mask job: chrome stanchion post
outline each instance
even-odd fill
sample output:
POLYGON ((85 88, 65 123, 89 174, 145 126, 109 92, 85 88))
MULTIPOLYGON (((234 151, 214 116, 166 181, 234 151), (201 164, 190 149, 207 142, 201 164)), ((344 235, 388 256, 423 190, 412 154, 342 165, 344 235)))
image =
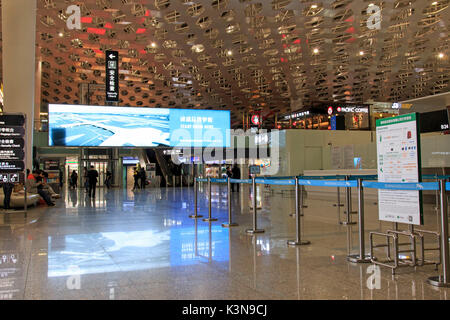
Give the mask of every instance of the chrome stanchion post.
MULTIPOLYGON (((346 214, 347 216, 346 221, 341 222, 341 224, 346 225, 352 225, 357 223, 351 221, 352 208, 351 189, 351 187, 346 187, 346 214)), ((349 175, 345 176, 345 181, 349 181, 349 175)))
POLYGON ((165 176, 166 180, 166 190, 168 188, 169 182, 168 175, 165 176))
POLYGON ((177 187, 176 186, 176 179, 175 175, 172 176, 173 188, 177 187))
POLYGON ((212 213, 212 199, 211 184, 211 179, 212 178, 208 177, 208 190, 209 196, 208 203, 208 218, 202 219, 203 221, 210 222, 216 221, 219 219, 214 218, 213 219, 211 215, 212 213))
POLYGON ((441 239, 442 261, 442 267, 443 275, 435 276, 428 278, 427 282, 433 286, 442 287, 450 287, 450 266, 449 247, 448 218, 448 207, 445 186, 446 183, 445 180, 440 180, 440 200, 441 222, 441 239))
POLYGON ((230 179, 231 178, 227 177, 227 196, 228 214, 228 223, 224 223, 223 222, 222 227, 231 227, 238 226, 238 224, 232 222, 232 217, 231 198, 231 186, 230 179))
POLYGON ((262 233, 266 231, 263 229, 257 229, 257 204, 256 185, 255 178, 253 175, 252 180, 253 200, 253 229, 248 229, 245 231, 249 234, 251 234, 262 233))
POLYGON ((201 218, 204 216, 200 215, 197 214, 198 210, 198 194, 197 179, 198 178, 194 177, 194 214, 189 216, 189 218, 195 218, 193 219, 201 218))
POLYGON ((365 254, 365 236, 364 231, 365 233, 364 226, 364 196, 362 183, 362 179, 357 179, 358 201, 358 220, 359 242, 359 254, 353 255, 349 255, 347 259, 351 262, 358 263, 367 263, 371 262, 370 256, 365 254))
POLYGON ((303 188, 299 188, 299 184, 298 177, 295 177, 295 191, 296 211, 295 215, 296 219, 296 240, 291 240, 287 241, 287 244, 292 246, 297 245, 306 245, 310 244, 310 241, 306 240, 301 240, 301 219, 303 208, 303 198, 302 196, 303 188))

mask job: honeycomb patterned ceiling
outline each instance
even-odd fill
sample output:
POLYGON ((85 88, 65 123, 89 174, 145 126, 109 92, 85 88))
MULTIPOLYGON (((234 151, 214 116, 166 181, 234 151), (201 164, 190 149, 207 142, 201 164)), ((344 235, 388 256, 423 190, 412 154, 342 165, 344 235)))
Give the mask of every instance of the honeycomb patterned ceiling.
POLYGON ((42 101, 52 103, 80 103, 80 85, 91 83, 90 89, 89 103, 104 105, 105 50, 118 50, 120 57, 120 105, 179 108, 224 109, 232 110, 232 123, 238 124, 244 111, 262 111, 267 117, 301 108, 318 101, 360 103, 370 100, 391 102, 448 92, 450 75, 449 54, 450 0, 390 0, 386 1, 360 0, 317 1, 293 0, 91 0, 84 1, 57 0, 38 0, 37 23, 37 55, 42 64, 42 101), (66 8, 73 4, 81 6, 82 30, 68 30, 66 8), (379 29, 370 27, 373 12, 368 11, 369 4, 381 7, 381 24, 379 29))

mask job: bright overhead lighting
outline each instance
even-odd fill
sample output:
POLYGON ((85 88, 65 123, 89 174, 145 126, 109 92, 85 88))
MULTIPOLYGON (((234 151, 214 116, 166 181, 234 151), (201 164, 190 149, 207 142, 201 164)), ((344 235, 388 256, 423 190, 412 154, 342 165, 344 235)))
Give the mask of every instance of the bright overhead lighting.
POLYGON ((437 5, 438 3, 439 2, 435 1, 431 4, 433 5, 437 5))
POLYGON ((228 50, 227 53, 228 56, 230 56, 234 53, 230 50, 228 50))
POLYGON ((64 36, 63 32, 59 32, 58 35, 59 37, 63 37, 64 36))
POLYGON ((360 51, 359 54, 361 56, 365 55, 364 54, 364 51, 360 51))
POLYGON ((152 42, 151 45, 151 47, 155 48, 156 47, 156 43, 154 42, 152 42))
POLYGON ((444 59, 444 53, 440 53, 439 52, 438 57, 442 59, 443 57, 444 59))
POLYGON ((318 6, 314 4, 315 5, 311 5, 312 10, 313 9, 316 9, 318 6))
POLYGON ((319 49, 318 48, 314 48, 313 51, 314 55, 315 54, 319 53, 319 49))

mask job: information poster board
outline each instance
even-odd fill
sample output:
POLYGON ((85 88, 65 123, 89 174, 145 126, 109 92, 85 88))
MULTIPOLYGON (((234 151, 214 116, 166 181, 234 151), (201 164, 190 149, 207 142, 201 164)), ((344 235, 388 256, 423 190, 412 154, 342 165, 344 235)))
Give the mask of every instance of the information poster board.
MULTIPOLYGON (((421 182, 421 172, 419 124, 419 115, 415 113, 405 115, 377 120, 376 125, 377 152, 378 170, 378 181, 389 183, 421 182)), ((379 220, 418 225, 423 224, 423 212, 421 195, 421 191, 393 190, 386 190, 378 189, 379 201, 379 220)))
POLYGON ((14 183, 23 182, 24 178, 25 162, 25 116, 21 114, 2 114, 0 117, 0 180, 4 183, 14 183))

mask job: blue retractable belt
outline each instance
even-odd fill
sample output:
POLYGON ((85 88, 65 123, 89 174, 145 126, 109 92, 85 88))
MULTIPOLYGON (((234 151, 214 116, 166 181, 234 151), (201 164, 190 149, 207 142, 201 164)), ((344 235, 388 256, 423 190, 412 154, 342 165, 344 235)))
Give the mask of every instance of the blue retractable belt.
POLYGON ((439 190, 439 182, 429 182, 413 183, 415 182, 409 183, 391 183, 379 182, 363 181, 363 188, 369 188, 385 190, 419 190, 417 191, 426 190, 439 190))
POLYGON ((357 187, 357 180, 347 181, 327 180, 323 181, 319 180, 305 180, 301 179, 300 181, 299 179, 299 185, 309 186, 330 187, 357 187))
POLYGON ((256 180, 255 178, 255 183, 259 184, 274 185, 290 185, 295 186, 295 179, 287 179, 283 180, 273 179, 265 179, 257 178, 256 180))

